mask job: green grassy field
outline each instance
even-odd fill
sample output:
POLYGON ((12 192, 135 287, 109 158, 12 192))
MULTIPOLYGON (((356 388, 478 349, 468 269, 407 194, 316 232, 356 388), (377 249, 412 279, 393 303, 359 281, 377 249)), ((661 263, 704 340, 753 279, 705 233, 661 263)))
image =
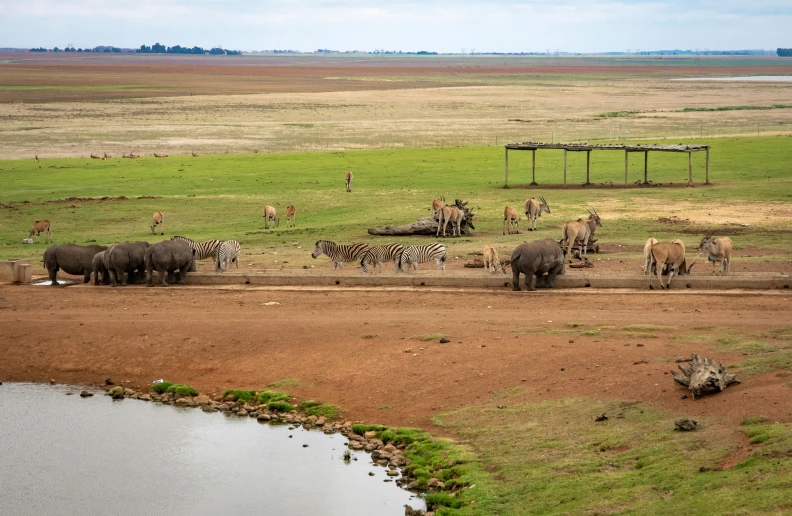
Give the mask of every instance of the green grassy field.
MULTIPOLYGON (((604 222, 598 233, 599 241, 640 247, 649 234, 661 239, 682 237, 691 245, 698 243, 698 232, 710 227, 733 229, 736 248, 751 246, 792 250, 792 239, 778 237, 791 231, 784 225, 779 228, 778 220, 789 215, 792 204, 792 179, 788 165, 792 160, 792 137, 712 139, 711 186, 638 188, 503 189, 503 150, 499 147, 361 151, 354 152, 184 156, 130 160, 53 159, 0 162, 1 195, 0 258, 36 257, 46 246, 20 244, 34 220, 50 219, 55 242, 113 242, 139 239, 160 240, 148 230, 153 211, 165 213, 165 239, 177 233, 197 239, 216 238, 240 240, 245 260, 253 262, 287 261, 289 267, 315 264, 308 256, 316 240, 384 242, 391 238, 369 236, 366 231, 369 226, 408 223, 428 215, 431 200, 439 196, 467 199, 477 212, 475 238, 447 239, 450 255, 479 251, 485 242, 509 247, 530 238, 559 237, 562 223, 586 214, 586 208, 596 208, 604 222), (502 236, 502 211, 505 204, 520 207, 528 196, 542 194, 549 200, 553 214, 540 218, 538 233, 502 236), (263 230, 263 206, 275 205, 282 220, 278 229, 263 230), (290 204, 297 206, 297 227, 285 228, 285 208, 290 204), (343 192, 343 175, 349 168, 355 175, 352 194, 343 192), (657 221, 671 215, 690 220, 684 227, 657 221), (124 200, 101 198, 125 196, 124 200)), ((650 156, 650 178, 659 183, 680 185, 687 180, 687 155, 657 153, 650 156)), ((592 182, 623 181, 623 154, 616 152, 592 153, 592 182)), ((563 158, 560 150, 537 153, 537 180, 540 184, 560 182, 563 158)), ((511 152, 510 185, 530 183, 530 153, 511 152)), ((585 177, 585 156, 569 153, 569 185, 579 185, 585 177)), ((694 178, 699 186, 703 181, 704 155, 694 156, 694 178)), ((636 157, 631 164, 630 183, 642 178, 643 160, 636 157)), ((430 237, 402 238, 405 243, 427 241, 430 237)))

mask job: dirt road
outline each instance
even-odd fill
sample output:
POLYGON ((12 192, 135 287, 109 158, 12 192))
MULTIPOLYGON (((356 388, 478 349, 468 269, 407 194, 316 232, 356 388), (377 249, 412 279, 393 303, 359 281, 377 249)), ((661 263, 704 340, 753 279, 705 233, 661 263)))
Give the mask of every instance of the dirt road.
POLYGON ((686 391, 673 385, 669 371, 675 368, 674 357, 684 357, 695 351, 731 364, 746 358, 717 350, 717 334, 749 334, 787 325, 792 318, 792 296, 781 292, 757 294, 632 293, 610 292, 472 292, 329 290, 303 291, 233 288, 66 287, 2 286, 0 290, 0 381, 49 381, 99 384, 108 376, 118 384, 143 387, 158 378, 187 383, 204 392, 219 393, 228 388, 260 389, 271 382, 297 377, 302 385, 288 390, 300 400, 310 398, 341 405, 351 420, 428 427, 433 413, 483 402, 496 405, 567 397, 588 396, 644 401, 687 416, 724 416, 736 420, 757 414, 782 423, 792 421, 790 378, 785 372, 772 372, 750 378, 725 392, 696 401, 680 398, 686 391), (652 329, 651 333, 629 332, 623 327, 634 324, 665 325, 673 329, 652 329), (415 338, 427 334, 447 334, 450 343, 415 338), (710 335, 713 339, 680 338, 689 334, 710 335))

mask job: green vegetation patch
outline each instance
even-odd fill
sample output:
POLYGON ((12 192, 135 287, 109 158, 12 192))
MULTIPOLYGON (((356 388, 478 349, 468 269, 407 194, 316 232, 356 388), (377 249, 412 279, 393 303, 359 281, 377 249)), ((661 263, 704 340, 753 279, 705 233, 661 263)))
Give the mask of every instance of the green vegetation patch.
POLYGON ((292 388, 300 387, 301 383, 300 379, 294 378, 287 378, 289 379, 284 379, 267 384, 267 387, 275 389, 292 388))
POLYGON ((706 107, 690 107, 679 110, 676 112, 709 112, 732 111, 762 110, 784 109, 788 109, 792 108, 792 105, 780 104, 775 104, 768 106, 736 106, 706 107))
POLYGON ((198 394, 197 390, 188 385, 184 384, 171 384, 166 390, 167 393, 171 393, 175 394, 179 396, 197 396, 198 394))
POLYGON ((633 324, 622 327, 623 330, 632 331, 654 331, 671 330, 676 329, 672 326, 668 326, 649 324, 633 324))
POLYGON ((163 382, 159 383, 150 385, 150 390, 160 395, 164 394, 173 384, 172 382, 163 382))
POLYGON ((256 398, 259 404, 274 402, 287 402, 291 399, 290 395, 284 392, 264 390, 259 392, 256 398))
POLYGON ((364 339, 372 339, 378 337, 378 334, 374 333, 365 333, 367 334, 362 334, 360 337, 364 339))
POLYGON ((253 400, 256 396, 256 390, 248 390, 228 389, 222 394, 224 399, 228 394, 232 394, 236 397, 236 401, 241 402, 248 403, 253 400))
POLYGON ((274 412, 291 412, 296 408, 289 403, 281 401, 273 401, 268 403, 267 404, 267 408, 274 412))
POLYGON ((336 419, 340 417, 342 413, 341 408, 336 405, 326 403, 322 403, 312 400, 306 400, 300 404, 299 408, 305 412, 305 414, 311 416, 324 417, 330 419, 336 419))
POLYGON ((719 349, 729 352, 749 357, 729 367, 729 371, 738 375, 742 379, 776 370, 792 370, 792 341, 785 338, 789 333, 788 327, 775 329, 758 333, 768 340, 756 340, 754 336, 747 336, 735 335, 719 338, 717 341, 719 349))
POLYGON ((677 432, 673 430, 676 417, 641 403, 588 399, 564 399, 549 402, 512 406, 502 409, 484 406, 467 408, 436 416, 433 422, 461 435, 478 453, 477 466, 495 472, 499 481, 493 481, 494 473, 474 488, 462 490, 463 508, 444 514, 667 514, 671 513, 712 514, 714 507, 728 507, 733 514, 773 513, 789 506, 788 488, 792 483, 792 424, 765 425, 760 423, 742 427, 751 440, 761 444, 748 458, 729 470, 720 471, 720 465, 741 447, 730 425, 707 417, 696 432, 677 432), (595 422, 604 413, 608 420, 595 422))

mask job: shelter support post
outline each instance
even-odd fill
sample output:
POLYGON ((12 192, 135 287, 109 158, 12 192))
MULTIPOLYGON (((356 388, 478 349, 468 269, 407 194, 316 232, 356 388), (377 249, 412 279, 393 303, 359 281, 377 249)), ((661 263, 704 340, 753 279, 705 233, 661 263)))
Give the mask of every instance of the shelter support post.
POLYGON ((592 151, 586 151, 587 162, 586 165, 586 185, 590 185, 590 152, 592 151))
POLYGON ((628 161, 629 152, 625 150, 625 159, 624 180, 624 184, 627 185, 628 181, 628 167, 629 159, 628 161))
POLYGON ((535 179, 536 159, 536 149, 532 149, 532 180, 531 185, 536 185, 539 183, 536 183, 535 179))
POLYGON ((648 151, 644 151, 644 184, 648 184, 648 151))
POLYGON ((508 160, 509 150, 507 147, 505 150, 505 172, 504 187, 508 187, 508 160))
POLYGON ((709 179, 709 175, 710 155, 710 151, 708 147, 706 150, 706 161, 705 180, 705 184, 710 184, 709 179))
POLYGON ((564 187, 566 186, 567 182, 567 151, 565 148, 564 153, 564 164, 563 175, 564 187))
POLYGON ((692 152, 688 152, 689 161, 688 165, 689 179, 688 186, 691 187, 693 186, 692 177, 692 152))

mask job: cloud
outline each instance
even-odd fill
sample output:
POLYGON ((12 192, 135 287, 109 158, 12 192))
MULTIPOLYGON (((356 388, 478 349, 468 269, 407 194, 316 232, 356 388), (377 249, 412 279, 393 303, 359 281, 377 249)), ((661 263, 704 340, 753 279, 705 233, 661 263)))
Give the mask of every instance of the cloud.
POLYGON ((3 16, 0 20, 0 46, 63 46, 69 42, 81 47, 108 44, 131 47, 154 43, 210 46, 219 43, 227 48, 254 49, 283 48, 310 50, 318 48, 458 51, 462 46, 483 51, 541 51, 547 48, 585 52, 627 49, 694 48, 772 48, 785 45, 792 18, 792 2, 775 0, 740 1, 732 0, 608 0, 604 1, 562 0, 551 2, 532 0, 422 0, 397 0, 385 3, 368 0, 286 0, 252 1, 164 0, 116 1, 94 0, 3 0, 3 16))

